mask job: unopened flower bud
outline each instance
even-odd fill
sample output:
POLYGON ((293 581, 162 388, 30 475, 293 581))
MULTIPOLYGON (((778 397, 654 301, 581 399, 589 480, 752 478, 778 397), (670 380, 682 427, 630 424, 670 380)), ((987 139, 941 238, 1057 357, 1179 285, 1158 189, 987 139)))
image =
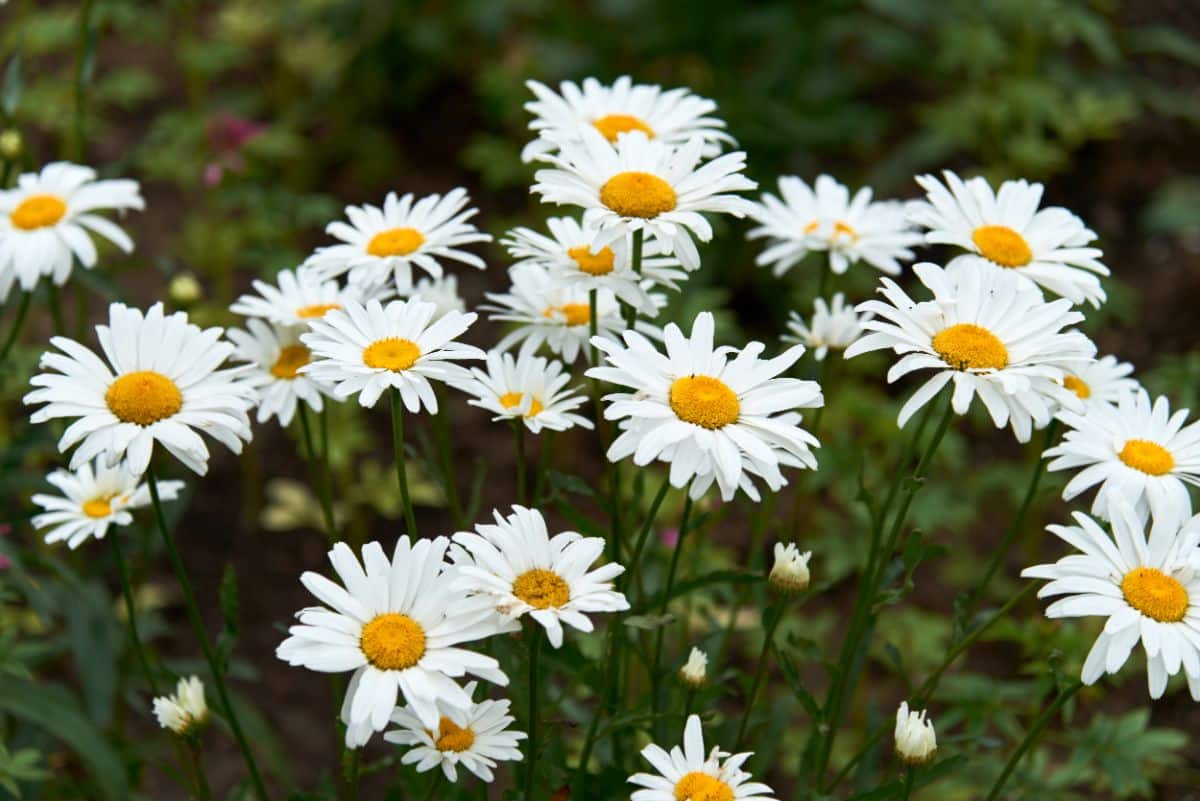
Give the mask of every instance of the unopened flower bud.
POLYGON ((795 543, 776 543, 774 550, 774 563, 768 579, 771 588, 781 593, 792 594, 801 592, 808 588, 810 581, 808 563, 811 557, 811 551, 801 553, 795 543))
POLYGON ((153 711, 161 727, 168 729, 179 735, 189 734, 207 721, 208 714, 203 683, 196 675, 179 680, 175 694, 153 699, 153 711))
POLYGON ((168 293, 170 298, 177 306, 188 306, 197 302, 203 297, 203 290, 198 280, 191 273, 180 273, 171 280, 168 287, 168 293))
POLYGON ((705 652, 693 646, 686 663, 679 669, 679 678, 686 685, 692 688, 696 688, 702 685, 706 678, 708 660, 705 652))
POLYGON ((937 750, 936 734, 932 722, 926 719, 926 711, 910 711, 906 701, 901 703, 897 712, 896 725, 894 735, 896 753, 903 762, 910 765, 923 765, 932 760, 937 750))
POLYGON ((18 158, 22 151, 23 142, 20 133, 15 129, 6 129, 0 132, 0 157, 8 161, 12 161, 18 158))

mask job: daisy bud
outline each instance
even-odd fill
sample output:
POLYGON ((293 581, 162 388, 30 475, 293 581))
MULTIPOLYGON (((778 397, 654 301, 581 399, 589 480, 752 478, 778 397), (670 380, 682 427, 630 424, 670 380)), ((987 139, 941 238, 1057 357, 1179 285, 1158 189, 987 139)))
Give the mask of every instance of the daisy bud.
POLYGON ((0 132, 0 157, 10 161, 17 159, 21 154, 23 144, 21 134, 15 129, 7 129, 0 132))
POLYGON ((190 273, 182 273, 171 279, 168 288, 169 297, 176 306, 189 306, 200 300, 203 296, 203 289, 197 279, 190 273))
POLYGON ((896 725, 894 735, 896 753, 902 761, 909 765, 923 765, 931 761, 937 750, 936 735, 932 722, 926 719, 926 710, 910 712, 907 702, 902 702, 897 712, 896 725))
POLYGON ((179 680, 175 694, 153 699, 153 711, 161 727, 180 735, 189 734, 207 721, 208 714, 203 683, 196 675, 179 680))
POLYGON ((693 689, 702 685, 706 678, 708 659, 706 653, 699 648, 693 647, 686 662, 679 671, 679 678, 684 684, 693 689))
POLYGON ((810 581, 808 563, 811 557, 811 551, 801 553, 795 543, 776 543, 774 550, 774 564, 769 575, 769 587, 783 594, 793 594, 801 592, 808 588, 810 581))

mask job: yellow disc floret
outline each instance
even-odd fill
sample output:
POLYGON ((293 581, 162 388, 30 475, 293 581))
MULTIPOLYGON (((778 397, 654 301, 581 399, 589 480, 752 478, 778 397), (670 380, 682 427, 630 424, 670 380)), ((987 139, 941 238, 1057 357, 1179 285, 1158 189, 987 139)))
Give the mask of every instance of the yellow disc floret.
POLYGON ((436 738, 436 745, 439 750, 445 752, 460 752, 468 750, 474 744, 475 738, 474 733, 470 727, 460 727, 447 717, 441 717, 436 738))
POLYGON ((1122 580, 1120 587, 1127 602, 1141 613, 1159 622, 1178 622, 1184 618, 1190 605, 1190 600, 1186 589, 1178 580, 1155 568, 1149 567, 1137 567, 1127 573, 1122 580))
POLYGON ((370 367, 398 372, 406 370, 412 367, 422 354, 419 346, 411 340, 395 337, 389 337, 374 342, 363 351, 363 363, 370 367))
POLYGON ((291 380, 297 377, 299 369, 309 363, 311 358, 311 352, 307 347, 301 344, 293 344, 281 348, 278 358, 269 370, 273 376, 280 379, 291 380))
POLYGON ((972 234, 972 240, 983 256, 994 263, 1010 268, 1018 268, 1029 264, 1033 258, 1032 250, 1023 236, 1012 228, 1001 225, 984 225, 975 229, 972 234))
POLYGON ((405 256, 414 252, 425 242, 425 238, 420 231, 410 227, 400 227, 387 230, 374 235, 368 244, 367 251, 370 255, 378 257, 405 256))
POLYGON ((381 670, 404 670, 417 664, 426 652, 426 635, 421 625, 407 615, 398 613, 386 613, 377 616, 363 626, 360 637, 360 647, 370 664, 381 670))
POLYGON ((620 134, 632 131, 641 131, 649 138, 654 138, 654 131, 642 120, 636 116, 625 114, 609 114, 594 120, 593 125, 609 142, 615 142, 620 134))
POLYGON ((82 511, 89 517, 96 519, 107 517, 112 513, 111 499, 115 496, 109 495, 103 495, 84 502, 82 506, 82 511))
POLYGON ((513 582, 513 595, 536 609, 556 608, 564 606, 570 599, 570 590, 566 581, 553 571, 537 568, 524 572, 513 582))
MULTIPOLYGON (((524 397, 523 393, 517 392, 511 392, 503 394, 499 399, 500 404, 506 409, 511 409, 518 406, 522 403, 524 397)), ((528 417, 533 417, 543 411, 543 405, 535 396, 531 402, 529 411, 523 416, 528 417)))
POLYGON ((857 240, 858 235, 855 229, 847 223, 843 221, 835 221, 833 229, 832 239, 836 240, 842 236, 846 237, 852 241, 857 240))
POLYGON ((699 772, 691 772, 684 775, 675 785, 674 794, 676 801, 733 801, 734 793, 731 787, 723 781, 707 774, 699 772))
POLYGON ((67 207, 62 198, 49 194, 31 195, 24 200, 10 213, 10 220, 15 227, 25 230, 33 230, 54 225, 66 215, 67 207))
POLYGON ((1144 473, 1155 476, 1160 476, 1171 472, 1175 465, 1175 460, 1169 451, 1157 443, 1148 440, 1132 439, 1125 443, 1119 454, 1119 458, 1127 465, 1144 473))
POLYGON ((590 324, 590 309, 588 303, 568 303, 563 305, 550 307, 544 310, 543 317, 554 317, 561 314, 568 326, 581 326, 590 324))
POLYGON ((1063 383, 1065 388, 1075 393, 1080 399, 1087 400, 1092 394, 1090 386, 1080 378, 1072 375, 1069 375, 1064 378, 1063 383))
POLYGON ((589 247, 585 245, 571 248, 567 251, 568 255, 576 264, 580 271, 595 276, 606 275, 614 270, 615 255, 612 249, 606 246, 596 253, 592 253, 589 247))
POLYGON ((296 316, 301 319, 311 319, 323 317, 328 311, 342 309, 341 305, 337 303, 324 303, 304 306, 296 310, 296 316))
POLYGON ((982 369, 1002 369, 1008 365, 1008 352, 1001 340, 986 328, 971 323, 961 323, 946 328, 933 337, 931 344, 933 348, 949 367, 959 370, 982 369))
POLYGON ((709 429, 718 429, 737 421, 740 413, 740 402, 735 392, 720 379, 708 376, 698 375, 676 379, 669 389, 669 405, 679 419, 709 429))
POLYGON ((649 173, 637 171, 619 173, 608 180, 600 189, 600 201, 608 208, 620 216, 650 219, 675 209, 677 201, 676 193, 672 186, 660 177, 649 173))
POLYGON ((105 401, 112 414, 123 422, 146 426, 172 416, 180 411, 183 402, 182 393, 173 381, 162 374, 152 371, 137 371, 120 376, 110 385, 105 394, 105 401))

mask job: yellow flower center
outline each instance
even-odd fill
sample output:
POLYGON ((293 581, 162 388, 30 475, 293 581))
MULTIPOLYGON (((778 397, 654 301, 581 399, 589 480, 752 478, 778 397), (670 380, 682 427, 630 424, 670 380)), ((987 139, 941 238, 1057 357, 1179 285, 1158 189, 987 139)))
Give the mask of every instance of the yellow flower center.
POLYGON ((932 338, 932 346, 946 364, 957 370, 980 369, 1002 369, 1008 365, 1008 352, 1002 341, 986 328, 971 323, 961 323, 946 328, 932 338))
POLYGON ((834 223, 832 239, 836 240, 840 236, 846 236, 852 241, 858 238, 857 232, 848 224, 842 221, 837 221, 834 223))
POLYGON ((676 379, 669 389, 669 404, 679 419, 709 429, 718 429, 737 421, 740 413, 740 403, 736 394, 721 380, 708 376, 699 375, 676 379))
POLYGON ((426 652, 426 637, 423 628, 408 615, 397 613, 386 613, 377 616, 363 626, 360 638, 360 647, 370 664, 381 670, 404 670, 417 664, 426 652))
MULTIPOLYGON (((510 392, 501 396, 499 400, 504 409, 510 409, 520 405, 524 397, 523 393, 517 392, 510 392)), ((537 398, 533 398, 529 410, 525 415, 527 417, 533 417, 543 411, 543 405, 537 398)))
POLYGON ((641 131, 649 138, 654 138, 654 132, 646 123, 636 116, 624 114, 610 114, 594 120, 593 124, 605 138, 611 142, 615 142, 620 134, 632 131, 641 131))
POLYGON ((25 230, 33 230, 54 225, 66 214, 67 208, 66 203, 60 198, 51 194, 41 194, 27 197, 11 212, 10 217, 12 223, 15 227, 25 230))
POLYGON ((111 412, 122 422, 148 426, 158 421, 172 416, 181 410, 183 400, 181 392, 174 382, 162 374, 152 371, 138 371, 120 376, 108 388, 105 395, 105 401, 111 412))
POLYGON ((975 229, 972 234, 972 240, 984 257, 997 264, 1010 268, 1018 268, 1029 264, 1033 258, 1032 250, 1023 236, 1008 226, 998 225, 984 225, 975 229))
POLYGON ((567 253, 575 262, 579 270, 590 275, 597 276, 606 275, 614 270, 615 255, 612 249, 606 246, 597 253, 592 253, 587 245, 570 248, 567 253))
POLYGON ((513 595, 536 609, 557 608, 565 605, 570 599, 570 590, 565 580, 552 571, 536 568, 521 574, 513 583, 513 595))
POLYGON ((109 516, 112 512, 111 500, 115 495, 102 495, 87 501, 82 506, 82 511, 89 517, 95 519, 103 518, 109 516))
POLYGON ((370 255, 378 257, 405 256, 415 252, 425 241, 424 236, 416 229, 409 227, 401 227, 387 230, 374 235, 368 244, 367 251, 370 255))
POLYGON ((733 801, 735 794, 728 784, 707 774, 699 772, 691 772, 684 775, 675 785, 674 794, 676 801, 733 801))
POLYGON ((590 309, 588 304, 584 303, 569 303, 561 306, 547 308, 543 313, 543 317, 553 317, 557 314, 561 314, 565 319, 567 325, 572 326, 588 325, 590 321, 590 309))
POLYGON ((1081 399, 1087 400, 1092 394, 1090 386, 1084 380, 1072 375, 1067 375, 1063 381, 1065 388, 1075 393, 1081 399))
POLYGON ((1126 442, 1119 454, 1119 458, 1127 465, 1149 475, 1160 476, 1171 472, 1175 465, 1175 461, 1171 453, 1161 445, 1151 441, 1139 439, 1131 439, 1126 442))
POLYGON ((310 349, 301 344, 293 344, 282 348, 275 363, 270 369, 273 376, 280 379, 290 380, 296 378, 300 368, 309 363, 311 356, 310 349))
POLYGON ((441 751, 460 752, 468 750, 473 744, 476 736, 470 727, 460 727, 447 717, 441 717, 439 724, 439 728, 436 740, 436 746, 441 751))
POLYGON ((341 305, 337 303, 326 303, 324 304, 315 304, 302 307, 296 310, 296 317, 303 319, 322 318, 328 311, 342 309, 341 305))
POLYGON ((630 171, 619 173, 608 180, 600 189, 600 200, 608 208, 622 217, 653 218, 676 208, 677 195, 671 185, 658 176, 646 172, 630 171))
POLYGON ((808 234, 815 232, 820 226, 819 220, 814 219, 806 225, 805 225, 803 229, 803 233, 808 234))
POLYGON ((1178 580, 1153 567, 1137 567, 1127 573, 1121 583, 1121 590, 1127 602, 1141 613, 1159 622, 1179 622, 1186 616, 1190 601, 1187 591, 1178 580))
POLYGON ((396 337, 390 337, 377 341, 368 346, 363 352, 363 363, 370 367, 398 372, 411 368, 421 355, 420 347, 414 342, 410 340, 396 337))

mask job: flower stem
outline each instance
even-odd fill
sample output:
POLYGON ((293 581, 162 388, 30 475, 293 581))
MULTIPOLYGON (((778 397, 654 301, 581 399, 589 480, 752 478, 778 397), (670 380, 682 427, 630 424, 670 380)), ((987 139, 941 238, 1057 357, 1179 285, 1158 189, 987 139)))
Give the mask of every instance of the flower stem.
POLYGON ((535 771, 538 749, 538 726, 539 704, 538 663, 542 633, 537 630, 537 624, 528 622, 524 635, 529 638, 528 693, 529 710, 528 721, 528 745, 524 795, 525 801, 532 801, 535 771))
POLYGON ((450 436, 449 406, 443 402, 440 391, 435 385, 435 392, 438 392, 439 409, 437 414, 433 416, 432 423, 433 432, 439 454, 443 479, 443 484, 450 513, 456 527, 463 528, 466 524, 458 490, 458 485, 454 467, 450 436))
MULTIPOLYGON (((358 801, 359 795, 362 755, 363 748, 359 747, 351 750, 345 778, 346 788, 346 801, 358 801)), ((433 787, 437 787, 437 778, 440 774, 434 776, 433 787)), ((429 791, 431 798, 433 788, 429 791)))
MULTIPOLYGON (((688 530, 692 508, 692 500, 689 492, 685 497, 679 532, 669 568, 668 575, 659 610, 660 618, 665 617, 676 577, 678 564, 688 530)), ((651 669, 652 701, 652 713, 657 716, 660 708, 662 697, 660 679, 662 654, 666 624, 661 619, 656 629, 653 661, 651 669)))
POLYGON ((74 88, 74 142, 75 160, 79 163, 86 163, 86 115, 87 85, 90 80, 95 47, 92 32, 92 19, 95 0, 84 0, 80 12, 80 23, 79 27, 74 88))
POLYGON ((546 480, 553 452, 552 448, 554 432, 548 429, 543 429, 541 441, 541 451, 538 463, 533 495, 533 503, 535 507, 541 505, 546 480))
POLYGON ((61 336, 65 334, 66 329, 62 310, 59 290, 57 285, 51 280, 46 282, 48 300, 53 322, 55 335, 61 336))
POLYGON ((916 772, 915 767, 910 765, 906 769, 901 797, 901 801, 909 801, 913 787, 916 772))
POLYGON ((297 401, 297 408, 303 434, 306 455, 312 483, 320 504, 326 529, 326 535, 331 544, 339 540, 335 521, 329 487, 326 482, 328 470, 322 471, 320 464, 320 457, 314 446, 307 404, 302 401, 297 401))
POLYGON ((407 480, 404 444, 403 411, 401 407, 401 398, 399 390, 393 387, 390 394, 393 435, 394 457, 395 465, 408 534, 414 539, 418 537, 416 523, 407 480))
POLYGON ((1019 745, 1010 758, 986 797, 985 801, 995 801, 1014 770, 1027 751, 1035 744, 1041 733, 1065 703, 1083 687, 1082 682, 1076 681, 1061 691, 1054 701, 1033 724, 1019 745))
MULTIPOLYGON (((628 588, 634 586, 634 582, 640 577, 640 566, 642 554, 660 507, 670 487, 669 476, 665 476, 653 500, 634 546, 634 550, 626 566, 627 570, 624 577, 623 587, 628 588)), ((639 589, 639 602, 643 596, 639 589)))
POLYGON ((513 421, 514 438, 516 465, 516 492, 517 504, 527 505, 526 483, 526 466, 524 440, 525 428, 524 422, 518 419, 513 421))
MULTIPOLYGON (((633 233, 632 241, 631 262, 632 269, 639 278, 642 272, 644 229, 639 229, 633 233)), ((638 308, 630 303, 625 310, 625 317, 626 327, 631 330, 636 326, 638 315, 638 308)))
POLYGON ((119 541, 120 535, 119 531, 113 529, 109 534, 115 561, 117 565, 128 621, 131 642, 151 693, 155 696, 160 695, 157 681, 138 631, 135 602, 127 564, 119 541))
POLYGON ((733 749, 733 753, 738 753, 743 743, 755 702, 765 676, 767 666, 769 661, 770 651, 776 631, 784 616, 788 600, 785 596, 776 604, 767 610, 767 618, 763 644, 758 660, 750 691, 746 700, 744 710, 733 749))
POLYGON ((248 768, 256 797, 261 801, 268 801, 268 795, 234 707, 230 699, 222 671, 209 639, 192 587, 191 582, 171 530, 167 525, 158 490, 154 469, 151 465, 147 470, 147 479, 156 520, 170 561, 183 594, 190 622, 200 644, 203 653, 212 675, 222 709, 248 768))
POLYGON ((213 801, 213 796, 204 767, 201 746, 198 737, 188 737, 188 750, 190 754, 194 777, 196 796, 199 801, 213 801))
POLYGON ((436 790, 440 787, 443 777, 443 772, 438 768, 431 779, 429 787, 425 796, 425 801, 432 801, 436 793, 436 790))
POLYGON ((32 296, 32 292, 21 292, 21 296, 14 321, 9 333, 0 349, 0 362, 6 359, 10 351, 19 338, 30 306, 32 296))

